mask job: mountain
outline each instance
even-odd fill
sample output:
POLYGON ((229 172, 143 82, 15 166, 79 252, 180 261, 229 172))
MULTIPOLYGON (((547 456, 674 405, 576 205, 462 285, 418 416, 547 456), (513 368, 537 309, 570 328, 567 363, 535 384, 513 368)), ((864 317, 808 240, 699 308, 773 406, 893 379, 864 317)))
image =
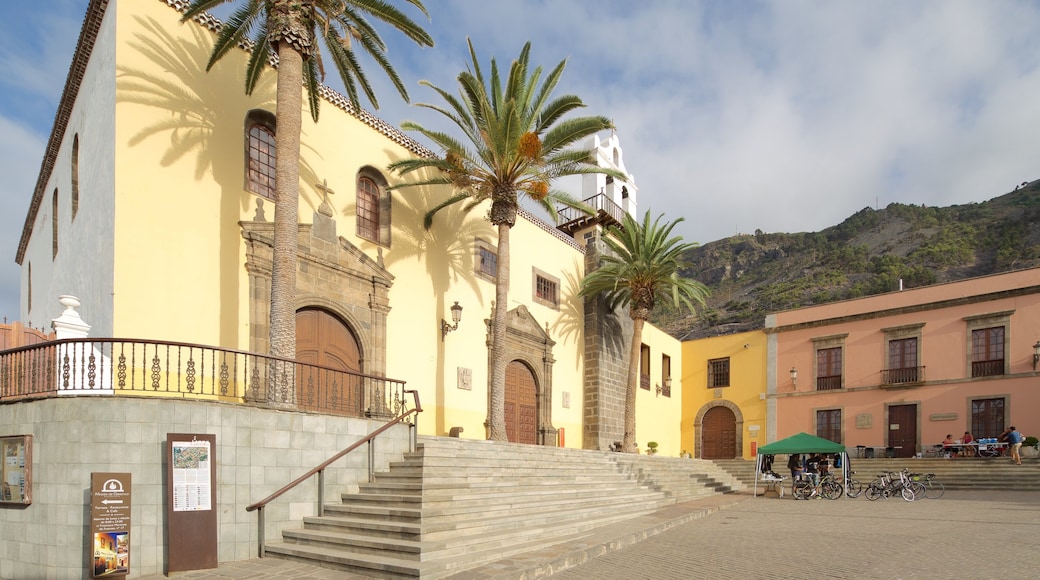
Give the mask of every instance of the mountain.
POLYGON ((693 248, 685 254, 682 275, 705 283, 712 293, 706 308, 694 315, 680 315, 668 306, 658 306, 651 321, 680 339, 699 338, 763 328, 765 315, 778 311, 941 283, 1007 271, 1040 266, 1040 179, 1017 187, 1014 191, 988 201, 940 208, 894 203, 880 210, 864 208, 837 225, 819 232, 801 233, 765 233, 759 230, 752 235, 738 235, 693 248))

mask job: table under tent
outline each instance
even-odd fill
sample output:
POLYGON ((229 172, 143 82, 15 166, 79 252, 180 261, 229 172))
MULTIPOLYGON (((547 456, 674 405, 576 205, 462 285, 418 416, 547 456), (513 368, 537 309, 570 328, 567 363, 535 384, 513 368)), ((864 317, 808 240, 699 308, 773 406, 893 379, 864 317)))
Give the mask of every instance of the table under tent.
MULTIPOLYGON (((762 470, 762 458, 767 455, 782 455, 815 453, 839 455, 841 460, 842 482, 847 481, 849 474, 849 462, 845 446, 838 443, 802 432, 786 438, 763 446, 758 448, 756 458, 756 472, 754 492, 756 498, 759 481, 764 481, 771 485, 782 485, 782 480, 770 479, 765 479, 762 470)), ((782 490, 778 495, 782 496, 782 490)))

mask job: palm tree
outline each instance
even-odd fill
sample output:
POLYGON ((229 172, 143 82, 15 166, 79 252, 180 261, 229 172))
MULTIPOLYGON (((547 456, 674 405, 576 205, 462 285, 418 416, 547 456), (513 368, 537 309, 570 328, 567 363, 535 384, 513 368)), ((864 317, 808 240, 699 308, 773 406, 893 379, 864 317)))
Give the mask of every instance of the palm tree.
POLYGON ((676 308, 687 307, 694 313, 694 302, 704 305, 709 290, 702 283, 680 277, 678 271, 682 254, 698 244, 682 242, 682 237, 670 237, 673 229, 683 218, 661 225, 661 215, 651 223, 649 210, 641 223, 626 213, 621 227, 611 226, 603 240, 614 254, 603 255, 599 268, 584 277, 579 295, 589 298, 605 294, 609 309, 628 306, 633 328, 625 402, 625 420, 623 448, 626 452, 635 452, 635 414, 641 355, 642 333, 644 325, 655 305, 659 295, 668 295, 676 308))
MULTIPOLYGON (((318 120, 319 89, 324 73, 322 53, 316 40, 320 39, 343 81, 349 101, 358 109, 358 89, 362 90, 374 107, 378 108, 377 100, 357 58, 357 49, 370 55, 391 80, 402 97, 408 101, 407 91, 385 55, 386 46, 367 19, 371 17, 392 26, 420 45, 433 46, 433 40, 426 31, 393 6, 385 2, 369 0, 243 0, 219 33, 206 69, 210 70, 222 57, 246 38, 251 38, 254 46, 248 61, 245 91, 251 94, 273 54, 277 57, 275 218, 270 317, 270 353, 276 356, 295 358, 295 324, 296 258, 299 192, 300 137, 302 126, 302 85, 306 86, 312 119, 318 120)), ((192 0, 182 19, 189 19, 204 11, 237 0, 192 0)), ((421 0, 405 0, 428 16, 421 0)))
POLYGON ((490 200, 489 221, 498 229, 498 265, 492 333, 490 440, 507 441, 505 426, 505 373, 507 362, 504 347, 510 273, 510 229, 515 223, 521 197, 529 198, 555 217, 557 204, 573 207, 582 207, 566 194, 551 188, 551 183, 558 177, 594 173, 604 173, 626 178, 616 171, 595 166, 591 150, 570 148, 596 133, 613 127, 610 120, 599 115, 561 120, 565 115, 585 105, 577 96, 550 97, 566 66, 566 60, 560 62, 540 84, 542 68, 529 69, 530 43, 525 44, 518 58, 512 63, 504 86, 496 61, 492 59, 489 79, 484 77, 473 46, 470 41, 471 66, 457 76, 460 92, 459 98, 425 81, 421 83, 437 92, 448 105, 418 104, 442 114, 458 126, 466 139, 460 140, 444 132, 427 129, 414 122, 402 123, 403 129, 422 133, 446 153, 443 158, 411 158, 392 163, 388 168, 403 175, 422 169, 435 169, 419 181, 399 184, 390 189, 432 185, 446 185, 452 187, 452 195, 426 213, 423 226, 429 228, 436 212, 463 201, 466 212, 490 200))

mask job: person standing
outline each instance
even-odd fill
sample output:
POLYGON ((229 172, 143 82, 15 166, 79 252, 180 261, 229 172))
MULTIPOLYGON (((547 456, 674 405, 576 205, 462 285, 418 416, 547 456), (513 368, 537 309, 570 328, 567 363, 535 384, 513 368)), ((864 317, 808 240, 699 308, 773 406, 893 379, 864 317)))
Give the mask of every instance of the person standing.
POLYGON ((787 465, 791 473, 792 485, 792 492, 793 488, 794 482, 798 480, 802 473, 802 466, 800 454, 792 454, 790 457, 787 465))
POLYGON ((814 486, 819 485, 820 458, 817 453, 812 453, 810 457, 806 461, 805 470, 807 475, 809 475, 814 486))
POLYGON ((1023 438, 1020 432, 1018 432, 1014 426, 1011 426, 1008 435, 1008 442, 1010 450, 1012 464, 1013 463, 1021 465, 1020 449, 1022 444, 1023 438))

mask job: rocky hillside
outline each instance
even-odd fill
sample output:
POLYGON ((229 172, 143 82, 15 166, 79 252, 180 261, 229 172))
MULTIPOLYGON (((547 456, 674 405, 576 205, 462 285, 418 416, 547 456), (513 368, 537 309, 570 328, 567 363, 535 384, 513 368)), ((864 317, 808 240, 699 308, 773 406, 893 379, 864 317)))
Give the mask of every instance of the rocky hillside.
POLYGON ((837 225, 816 233, 756 233, 717 240, 689 251, 682 275, 705 283, 713 291, 707 307, 695 316, 680 316, 665 306, 655 311, 654 322, 678 338, 690 339, 762 328, 766 314, 782 310, 893 291, 922 286, 1005 271, 1040 266, 1040 179, 990 201, 939 208, 894 203, 881 210, 863 209, 837 225))

